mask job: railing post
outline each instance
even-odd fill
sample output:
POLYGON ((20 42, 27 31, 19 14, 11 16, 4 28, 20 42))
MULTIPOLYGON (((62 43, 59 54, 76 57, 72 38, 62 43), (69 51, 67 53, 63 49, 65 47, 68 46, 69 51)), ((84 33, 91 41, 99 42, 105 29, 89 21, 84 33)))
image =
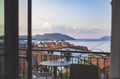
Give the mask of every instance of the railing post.
POLYGON ((28 79, 32 79, 32 0, 28 0, 28 20, 27 18, 28 22, 28 50, 27 54, 28 68, 28 79))

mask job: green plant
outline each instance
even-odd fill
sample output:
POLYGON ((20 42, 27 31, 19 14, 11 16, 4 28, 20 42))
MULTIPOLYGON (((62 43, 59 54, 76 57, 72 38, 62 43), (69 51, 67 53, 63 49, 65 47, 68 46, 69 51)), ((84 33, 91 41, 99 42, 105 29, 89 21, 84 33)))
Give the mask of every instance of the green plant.
POLYGON ((71 57, 71 53, 69 52, 65 52, 64 55, 66 61, 70 61, 71 57))
POLYGON ((43 61, 47 61, 47 55, 44 55, 43 59, 44 57, 43 61))
POLYGON ((50 71, 50 67, 44 66, 43 65, 40 69, 41 72, 49 72, 50 71))
POLYGON ((71 53, 69 52, 64 52, 64 57, 70 57, 71 55, 71 53))
POLYGON ((67 79, 66 76, 67 78, 67 73, 62 73, 62 71, 59 71, 58 76, 59 74, 60 79, 67 79))

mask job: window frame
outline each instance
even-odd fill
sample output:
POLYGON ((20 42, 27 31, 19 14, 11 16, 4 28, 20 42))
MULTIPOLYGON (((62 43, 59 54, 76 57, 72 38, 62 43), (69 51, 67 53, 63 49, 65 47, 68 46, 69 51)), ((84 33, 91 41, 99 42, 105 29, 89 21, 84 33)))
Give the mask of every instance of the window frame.
MULTIPOLYGON (((5 54, 6 52, 5 59, 5 72, 8 72, 4 74, 5 79, 19 79, 19 69, 18 71, 19 64, 18 60, 19 60, 19 35, 18 37, 19 30, 18 26, 19 20, 18 21, 19 11, 18 7, 19 3, 19 0, 4 0, 4 10, 5 8, 4 13, 5 13, 4 18, 5 26, 3 27, 5 27, 4 31, 5 29, 4 33, 5 39, 4 38, 5 42, 5 54)), ((31 2, 32 2, 31 0, 27 0, 28 2, 28 27, 27 26, 28 30, 28 47, 27 54, 28 70, 28 77, 26 78, 31 79, 32 79, 32 55, 31 57, 32 53, 31 51, 32 45, 32 41, 31 43, 32 38, 31 33, 31 12, 32 14, 31 9, 31 2)))
POLYGON ((8 72, 6 73, 5 74, 5 79, 18 79, 18 0, 4 0, 4 9, 5 13, 4 11, 5 15, 4 18, 5 26, 3 27, 5 27, 4 31, 5 29, 4 33, 5 31, 4 35, 5 33, 5 37, 4 41, 5 39, 4 45, 5 43, 5 54, 6 52, 5 61, 5 72, 8 72))

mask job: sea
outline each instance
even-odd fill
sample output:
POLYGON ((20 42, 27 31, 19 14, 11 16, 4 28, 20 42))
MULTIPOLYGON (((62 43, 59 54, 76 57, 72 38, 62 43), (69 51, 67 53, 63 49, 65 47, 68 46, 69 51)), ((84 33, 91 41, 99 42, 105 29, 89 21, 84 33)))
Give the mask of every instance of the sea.
POLYGON ((81 40, 77 39, 79 40, 65 40, 68 42, 72 44, 81 46, 85 46, 90 50, 98 52, 105 52, 110 53, 111 47, 111 41, 109 40, 81 40))
MULTIPOLYGON (((75 40, 66 40, 64 41, 71 43, 69 44, 73 44, 77 46, 86 46, 88 49, 89 50, 96 52, 101 52, 110 53, 111 47, 111 41, 109 40, 103 40, 91 39, 87 40, 89 39, 85 40, 77 39, 75 40)), ((44 41, 40 41, 39 39, 38 44, 41 42, 45 42, 44 41)), ((55 41, 55 40, 54 39, 54 41, 55 41)))
MULTIPOLYGON (((70 43, 71 44, 82 46, 85 46, 90 50, 98 52, 106 52, 110 53, 111 47, 111 41, 109 40, 85 40, 77 39, 75 40, 65 40, 65 41, 70 43)), ((0 40, 0 43, 4 41, 0 40)), ((36 43, 38 43, 42 42, 39 40, 40 41, 36 43)))

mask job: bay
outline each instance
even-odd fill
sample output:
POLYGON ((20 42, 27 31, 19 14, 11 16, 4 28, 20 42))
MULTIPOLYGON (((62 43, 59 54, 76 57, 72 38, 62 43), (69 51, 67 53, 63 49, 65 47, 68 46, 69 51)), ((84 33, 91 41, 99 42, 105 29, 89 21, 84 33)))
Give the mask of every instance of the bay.
POLYGON ((93 51, 100 52, 110 52, 111 48, 110 50, 111 46, 111 41, 110 40, 104 41, 85 41, 81 40, 83 41, 79 40, 65 40, 68 42, 75 45, 84 46, 88 47, 88 49, 93 51))

